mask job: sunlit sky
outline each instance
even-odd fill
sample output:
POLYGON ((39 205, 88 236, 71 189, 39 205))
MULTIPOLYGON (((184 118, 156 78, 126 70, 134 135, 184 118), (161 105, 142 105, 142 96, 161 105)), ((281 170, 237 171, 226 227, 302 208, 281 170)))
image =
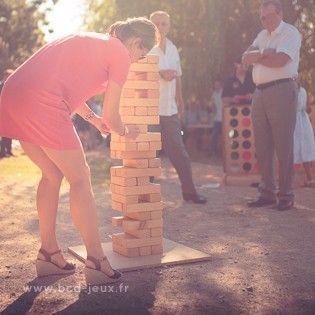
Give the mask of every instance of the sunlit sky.
POLYGON ((49 23, 49 29, 53 30, 53 32, 49 34, 48 30, 45 30, 45 39, 49 42, 66 35, 82 30, 82 24, 85 7, 85 0, 59 0, 51 12, 47 15, 47 19, 49 23))

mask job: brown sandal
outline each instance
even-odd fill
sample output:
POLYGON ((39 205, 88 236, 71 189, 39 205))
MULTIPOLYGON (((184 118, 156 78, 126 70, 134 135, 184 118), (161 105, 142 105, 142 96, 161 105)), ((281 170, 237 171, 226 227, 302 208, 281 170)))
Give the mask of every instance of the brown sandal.
POLYGON ((101 263, 103 260, 107 260, 106 256, 100 259, 97 259, 91 256, 87 256, 87 260, 89 260, 94 263, 95 267, 96 268, 92 268, 85 266, 85 277, 87 285, 99 285, 116 282, 120 279, 122 275, 119 271, 112 269, 114 273, 111 277, 105 273, 101 270, 101 263))
POLYGON ((37 276, 40 277, 52 275, 57 275, 70 274, 74 273, 75 269, 75 265, 67 262, 65 266, 61 268, 61 267, 51 261, 51 257, 56 254, 60 253, 61 251, 60 249, 54 252, 50 253, 49 253, 45 250, 41 248, 40 248, 39 252, 45 257, 45 260, 37 258, 36 262, 36 266, 37 276))

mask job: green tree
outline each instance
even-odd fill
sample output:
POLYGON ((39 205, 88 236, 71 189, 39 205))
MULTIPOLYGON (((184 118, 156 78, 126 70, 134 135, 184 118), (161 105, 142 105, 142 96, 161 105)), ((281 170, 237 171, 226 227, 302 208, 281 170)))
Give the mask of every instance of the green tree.
POLYGON ((44 44, 44 35, 40 25, 46 24, 45 17, 45 12, 40 10, 41 6, 54 2, 41 0, 0 0, 0 74, 7 68, 16 68, 22 63, 35 51, 44 44))
MULTIPOLYGON (((183 81, 185 98, 195 100, 201 103, 210 98, 213 81, 217 78, 223 79, 233 71, 233 64, 252 42, 261 28, 259 17, 260 0, 140 0, 93 0, 89 2, 89 11, 86 18, 86 22, 90 30, 104 32, 110 24, 117 20, 135 16, 147 16, 155 10, 165 10, 171 15, 172 28, 169 36, 179 48, 183 71, 183 81)), ((303 36, 303 46, 301 52, 301 68, 302 78, 308 90, 315 94, 315 87, 313 83, 315 79, 315 64, 314 60, 315 52, 315 38, 314 34, 315 22, 315 11, 314 0, 284 0, 283 3, 285 16, 285 20, 297 26, 303 36)))

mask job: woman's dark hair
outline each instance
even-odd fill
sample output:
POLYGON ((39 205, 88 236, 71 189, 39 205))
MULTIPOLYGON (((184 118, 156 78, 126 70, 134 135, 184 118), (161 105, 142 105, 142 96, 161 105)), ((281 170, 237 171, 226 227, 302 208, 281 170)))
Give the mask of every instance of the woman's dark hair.
POLYGON ((118 21, 110 26, 108 32, 111 36, 116 37, 122 41, 122 42, 126 42, 129 38, 134 37, 138 37, 142 39, 142 43, 144 47, 150 50, 157 42, 157 36, 158 32, 155 26, 151 21, 147 19, 142 17, 137 17, 139 18, 134 18, 128 19, 124 21, 118 21))

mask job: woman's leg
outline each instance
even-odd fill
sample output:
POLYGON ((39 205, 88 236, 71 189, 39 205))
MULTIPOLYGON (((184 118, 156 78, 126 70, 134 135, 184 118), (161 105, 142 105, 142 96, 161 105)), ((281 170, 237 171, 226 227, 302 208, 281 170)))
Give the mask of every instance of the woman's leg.
MULTIPOLYGON (((70 184, 70 207, 74 223, 79 230, 87 251, 87 256, 92 256, 98 259, 104 257, 104 253, 102 249, 100 236, 98 226, 98 220, 96 210, 96 206, 90 179, 90 171, 88 166, 82 149, 72 150, 57 150, 45 148, 42 148, 47 155, 62 172, 70 184)), ((106 260, 102 264, 102 270, 108 274, 113 276, 113 272, 106 260)), ((95 266, 88 261, 87 265, 92 267, 95 266)))
MULTIPOLYGON (((39 223, 41 242, 41 247, 50 252, 54 252, 59 248, 58 245, 55 232, 56 217, 58 205, 60 187, 63 176, 59 169, 53 163, 39 146, 21 141, 21 145, 27 156, 41 169, 42 177, 39 183, 37 191, 37 200, 36 200, 39 219, 39 223)), ((52 260, 61 267, 65 266, 65 261, 61 254, 52 256, 52 260)), ((39 258, 44 259, 44 257, 39 252, 39 258)))

